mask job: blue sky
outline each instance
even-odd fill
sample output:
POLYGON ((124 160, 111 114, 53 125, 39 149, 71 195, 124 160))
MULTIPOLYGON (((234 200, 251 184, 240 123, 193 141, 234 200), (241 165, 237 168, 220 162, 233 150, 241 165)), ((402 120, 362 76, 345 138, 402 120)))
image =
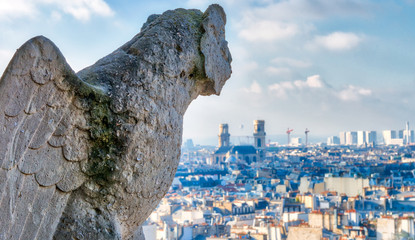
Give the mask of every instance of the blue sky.
POLYGON ((265 119, 267 135, 283 134, 288 127, 295 129, 292 135, 302 137, 305 128, 311 129, 310 136, 322 136, 337 135, 340 130, 366 130, 403 129, 406 120, 415 125, 415 98, 413 92, 415 85, 415 1, 291 0, 280 1, 264 0, 222 0, 218 1, 198 0, 179 1, 87 0, 62 1, 58 0, 0 0, 0 72, 4 70, 15 50, 27 40, 35 35, 43 35, 51 39, 60 48, 70 65, 77 71, 92 64, 130 39, 137 33, 149 15, 181 7, 205 10, 210 3, 218 2, 224 7, 228 18, 226 33, 233 59, 233 75, 223 89, 221 96, 200 97, 192 103, 185 116, 184 129, 184 139, 193 138, 196 143, 214 143, 219 123, 230 123, 230 133, 235 136, 251 135, 253 119, 265 119))

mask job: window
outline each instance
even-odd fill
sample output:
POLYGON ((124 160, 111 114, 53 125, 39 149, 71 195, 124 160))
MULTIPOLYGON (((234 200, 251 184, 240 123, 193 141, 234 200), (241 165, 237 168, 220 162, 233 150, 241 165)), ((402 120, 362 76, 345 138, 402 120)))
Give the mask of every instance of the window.
POLYGON ((258 138, 257 141, 257 147, 261 147, 261 139, 258 138))

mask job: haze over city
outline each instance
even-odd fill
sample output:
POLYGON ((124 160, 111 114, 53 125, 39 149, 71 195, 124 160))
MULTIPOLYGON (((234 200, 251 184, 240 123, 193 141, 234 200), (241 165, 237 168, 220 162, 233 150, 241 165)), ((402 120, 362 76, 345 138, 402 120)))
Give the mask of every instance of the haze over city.
POLYGON ((0 239, 117 239, 158 240, 296 240, 300 239, 351 240, 415 240, 415 118, 414 114, 415 60, 415 0, 394 1, 356 0, 185 0, 126 1, 104 0, 0 0, 0 72, 4 70, 18 48, 0 83, 0 239), (195 96, 217 94, 221 96, 200 97, 191 103, 195 96))
MULTIPOLYGON (((283 135, 288 127, 293 128, 301 137, 305 128, 311 129, 310 136, 322 136, 337 135, 339 131, 360 130, 404 129, 405 121, 415 122, 412 90, 415 86, 414 70, 415 66, 414 43, 415 1, 335 1, 329 0, 309 1, 303 0, 271 1, 267 0, 249 1, 222 0, 217 2, 223 6, 227 14, 226 34, 233 57, 233 74, 219 97, 199 97, 189 108, 185 118, 183 139, 192 138, 197 143, 215 143, 219 123, 229 123, 231 135, 251 135, 253 119, 263 119, 267 121, 266 130, 268 135, 283 135)), ((4 70, 15 50, 28 39, 36 35, 44 35, 56 43, 66 57, 68 62, 77 71, 93 63, 138 33, 148 15, 180 7, 204 9, 214 1, 195 0, 183 1, 47 1, 5 0, 0 7, 1 32, 0 41, 0 72, 4 70)))

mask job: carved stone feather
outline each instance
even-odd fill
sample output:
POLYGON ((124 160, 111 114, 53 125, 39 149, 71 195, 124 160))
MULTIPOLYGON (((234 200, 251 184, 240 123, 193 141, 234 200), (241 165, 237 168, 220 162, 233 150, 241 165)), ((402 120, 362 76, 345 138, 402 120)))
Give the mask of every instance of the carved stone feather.
POLYGON ((49 40, 42 36, 31 39, 18 49, 3 75, 0 81, 0 239, 133 239, 134 233, 148 216, 168 190, 176 171, 179 159, 182 132, 183 116, 189 104, 199 95, 219 94, 222 87, 231 74, 231 56, 228 49, 224 29, 226 18, 223 9, 218 5, 211 5, 206 11, 178 9, 149 17, 138 35, 115 51, 79 73, 74 73, 57 47, 49 40))

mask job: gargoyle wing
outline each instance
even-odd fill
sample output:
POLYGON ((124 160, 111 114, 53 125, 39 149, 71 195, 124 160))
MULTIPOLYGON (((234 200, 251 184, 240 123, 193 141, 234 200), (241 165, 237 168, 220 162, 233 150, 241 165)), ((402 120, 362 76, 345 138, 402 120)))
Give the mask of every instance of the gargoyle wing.
POLYGON ((71 191, 77 188, 84 182, 86 177, 80 170, 80 161, 87 159, 88 155, 88 134, 81 104, 77 102, 71 83, 80 81, 67 63, 57 47, 49 40, 43 37, 37 37, 30 40, 17 50, 0 81, 0 239, 50 239, 55 229, 71 191))

